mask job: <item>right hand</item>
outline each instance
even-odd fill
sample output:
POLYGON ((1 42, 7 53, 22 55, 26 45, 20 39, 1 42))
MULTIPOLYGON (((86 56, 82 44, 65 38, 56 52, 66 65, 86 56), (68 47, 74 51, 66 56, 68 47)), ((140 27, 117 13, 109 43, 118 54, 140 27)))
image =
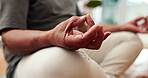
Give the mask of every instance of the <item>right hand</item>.
POLYGON ((147 33, 148 33, 148 16, 144 18, 144 23, 142 25, 143 28, 141 28, 145 30, 142 32, 147 33))
POLYGON ((53 29, 51 30, 52 32, 52 40, 54 41, 50 43, 53 45, 59 46, 61 47, 72 50, 76 50, 80 48, 95 49, 99 49, 103 41, 104 40, 111 34, 109 33, 103 33, 103 27, 98 25, 94 25, 94 21, 91 18, 89 14, 86 15, 81 17, 75 16, 74 16, 67 20, 63 22, 62 22, 53 29), (74 30, 73 28, 80 25, 84 23, 85 22, 87 22, 88 25, 84 25, 87 26, 88 29, 89 30, 84 33, 77 30, 74 30))
POLYGON ((141 17, 137 18, 125 24, 121 25, 122 30, 127 31, 129 31, 137 33, 148 33, 148 24, 146 24, 148 20, 147 21, 146 17, 141 17), (144 20, 144 23, 142 25, 138 25, 138 22, 142 20, 144 20), (146 31, 143 31, 143 28, 146 28, 146 31))

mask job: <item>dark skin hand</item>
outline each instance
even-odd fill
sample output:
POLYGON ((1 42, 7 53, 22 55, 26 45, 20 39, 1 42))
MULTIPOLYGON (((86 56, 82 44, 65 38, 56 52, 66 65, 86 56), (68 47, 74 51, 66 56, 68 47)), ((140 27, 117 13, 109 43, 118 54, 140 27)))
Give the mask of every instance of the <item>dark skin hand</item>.
POLYGON ((2 33, 2 39, 4 43, 8 48, 11 53, 18 54, 29 54, 34 52, 42 48, 54 45, 55 46, 59 46, 68 49, 72 50, 76 50, 80 48, 97 49, 99 49, 102 43, 110 34, 110 32, 104 33, 103 31, 103 27, 98 25, 95 25, 89 14, 81 17, 74 16, 67 20, 62 22, 53 29, 48 31, 29 30, 14 29, 6 31, 2 33), (87 22, 88 25, 84 25, 87 29, 88 30, 84 33, 77 30, 72 29, 84 23, 85 22, 87 22))

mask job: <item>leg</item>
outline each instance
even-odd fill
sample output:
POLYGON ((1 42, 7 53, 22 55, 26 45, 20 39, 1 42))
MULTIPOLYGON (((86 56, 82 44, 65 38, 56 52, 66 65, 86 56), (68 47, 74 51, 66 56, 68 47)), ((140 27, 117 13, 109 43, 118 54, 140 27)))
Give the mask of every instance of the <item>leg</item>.
POLYGON ((119 78, 125 71, 134 61, 139 54, 143 47, 142 48, 142 43, 140 39, 138 38, 136 34, 129 32, 116 32, 118 33, 114 33, 106 40, 105 40, 99 51, 97 50, 93 51, 95 50, 85 50, 89 56, 99 64, 100 64, 100 65, 105 72, 108 77, 109 78, 119 78))
POLYGON ((70 51, 62 48, 56 47, 49 47, 51 48, 46 48, 39 51, 31 55, 27 56, 22 59, 18 65, 16 70, 15 73, 14 78, 106 78, 105 75, 99 66, 92 60, 83 52, 74 51, 70 51))

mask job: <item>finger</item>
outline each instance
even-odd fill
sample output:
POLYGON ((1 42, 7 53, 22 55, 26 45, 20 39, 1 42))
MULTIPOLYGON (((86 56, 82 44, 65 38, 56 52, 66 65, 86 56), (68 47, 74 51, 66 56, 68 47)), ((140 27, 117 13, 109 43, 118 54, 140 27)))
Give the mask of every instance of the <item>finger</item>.
POLYGON ((146 18, 146 27, 148 31, 148 15, 146 18))
POLYGON ((110 34, 111 36, 111 32, 105 32, 104 35, 103 41, 104 39, 105 41, 106 37, 107 39, 110 34))
POLYGON ((77 46, 82 47, 84 48, 86 44, 87 44, 93 40, 95 38, 97 30, 98 30, 96 26, 94 26, 86 32, 84 33, 80 33, 73 35, 66 35, 67 39, 66 37, 67 40, 65 41, 73 43, 73 45, 77 46))
POLYGON ((97 28, 96 33, 92 40, 87 44, 85 48, 92 49, 99 49, 101 44, 102 44, 104 34, 102 30, 103 30, 102 27, 103 26, 96 26, 96 30, 97 28))
POLYGON ((144 19, 144 17, 140 17, 138 18, 137 18, 130 22, 131 23, 137 26, 138 26, 137 23, 139 21, 143 19, 144 19))
POLYGON ((90 46, 86 46, 90 49, 99 49, 100 48, 103 41, 104 40, 112 33, 108 32, 104 33, 99 31, 98 33, 100 34, 96 37, 97 38, 93 40, 89 45, 90 46))
POLYGON ((147 19, 146 16, 143 20, 142 24, 140 25, 145 28, 146 28, 147 23, 147 19))
POLYGON ((99 31, 102 30, 103 30, 101 26, 100 30, 97 31, 95 39, 92 40, 87 47, 90 49, 99 49, 101 45, 104 38, 104 34, 103 31, 99 31))
POLYGON ((97 40, 93 40, 96 42, 97 45, 98 42, 103 40, 104 39, 103 26, 101 26, 100 30, 98 30, 96 34, 97 34, 96 39, 97 40))
POLYGON ((90 28, 95 24, 93 20, 90 15, 91 14, 87 14, 86 17, 86 22, 88 25, 87 24, 89 30, 89 28, 90 28))
POLYGON ((101 28, 102 31, 98 30, 97 32, 97 36, 95 40, 94 39, 92 43, 94 46, 95 47, 98 49, 99 48, 101 44, 104 39, 103 26, 101 28))
POLYGON ((82 25, 86 20, 86 15, 79 17, 74 21, 73 20, 72 26, 74 27, 82 25))
POLYGON ((148 29, 148 16, 146 17, 145 18, 145 22, 143 26, 144 26, 144 29, 145 27, 147 31, 148 29))
POLYGON ((148 31, 144 31, 146 32, 141 32, 139 33, 148 34, 148 31))
POLYGON ((101 31, 102 31, 102 26, 94 25, 94 26, 90 28, 87 32, 84 33, 83 37, 84 39, 88 39, 92 37, 94 38, 96 36, 96 32, 101 31))
POLYGON ((71 28, 73 28, 80 25, 84 23, 86 19, 86 16, 82 16, 81 18, 77 16, 74 16, 72 17, 65 22, 67 22, 66 29, 67 32, 71 30, 73 29, 71 28))
POLYGON ((99 30, 101 30, 101 27, 98 28, 95 24, 95 26, 91 27, 88 31, 81 35, 77 35, 74 37, 73 38, 73 39, 76 43, 80 45, 81 44, 83 44, 83 46, 81 47, 86 48, 84 47, 94 39, 96 38, 96 32, 99 30))

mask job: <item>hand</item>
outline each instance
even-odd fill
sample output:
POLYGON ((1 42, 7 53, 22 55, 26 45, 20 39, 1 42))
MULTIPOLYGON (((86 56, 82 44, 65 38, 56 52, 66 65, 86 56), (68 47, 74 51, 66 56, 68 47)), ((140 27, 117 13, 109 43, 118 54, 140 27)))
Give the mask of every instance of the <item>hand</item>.
POLYGON ((137 33, 148 33, 148 29, 147 31, 148 27, 147 21, 148 21, 146 17, 140 17, 134 20, 129 22, 129 23, 121 25, 122 27, 121 26, 122 30, 127 31, 129 31, 137 33), (140 20, 144 20, 144 23, 140 25, 138 25, 138 23, 140 20), (145 31, 142 29, 146 28, 145 31))
POLYGON ((74 16, 67 20, 63 22, 58 25, 52 30, 51 30, 53 34, 53 40, 52 44, 55 45, 66 48, 66 49, 75 50, 81 48, 95 49, 99 49, 103 41, 104 40, 111 34, 109 33, 103 33, 103 30, 102 32, 103 27, 98 25, 94 25, 94 23, 89 14, 81 17, 74 16), (84 33, 77 30, 74 30, 73 28, 80 25, 84 23, 85 22, 89 25, 84 25, 87 26, 88 30, 88 31, 84 33))
POLYGON ((144 23, 142 25, 143 28, 142 28, 145 33, 145 30, 147 34, 148 30, 148 15, 146 18, 145 16, 144 23))

